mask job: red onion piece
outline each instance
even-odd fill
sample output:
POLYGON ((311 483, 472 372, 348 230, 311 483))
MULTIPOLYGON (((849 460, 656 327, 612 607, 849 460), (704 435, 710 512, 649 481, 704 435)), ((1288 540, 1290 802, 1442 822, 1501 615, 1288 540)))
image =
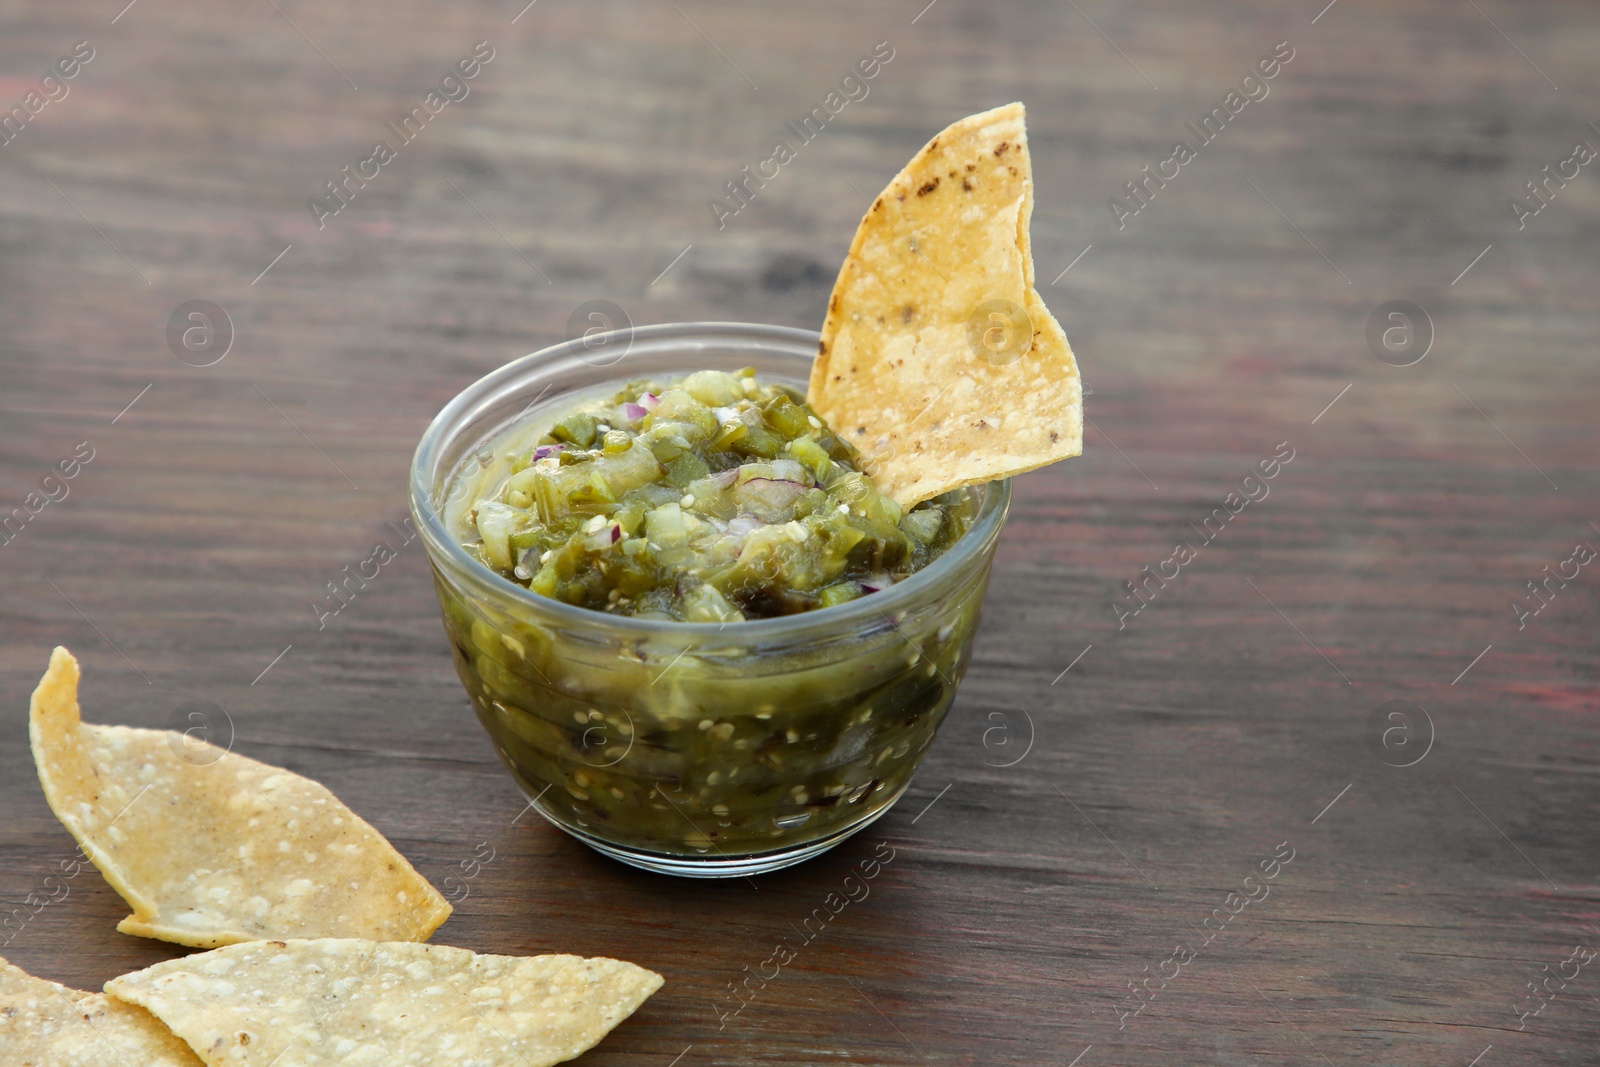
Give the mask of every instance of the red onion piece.
POLYGON ((654 410, 659 406, 660 400, 655 394, 649 392, 645 392, 638 398, 638 405, 650 411, 654 410))
POLYGON ((565 446, 562 444, 554 444, 550 445, 540 445, 535 448, 532 458, 536 462, 563 450, 565 446))
POLYGON ((649 410, 641 405, 630 402, 623 404, 622 408, 624 416, 629 422, 636 422, 642 419, 649 414, 649 410))
POLYGON ((607 550, 622 537, 619 524, 613 523, 608 526, 603 526, 585 536, 584 543, 585 547, 591 552, 601 552, 607 550))
POLYGON ((878 573, 866 577, 858 582, 864 593, 869 594, 879 592, 894 583, 886 574, 878 573))

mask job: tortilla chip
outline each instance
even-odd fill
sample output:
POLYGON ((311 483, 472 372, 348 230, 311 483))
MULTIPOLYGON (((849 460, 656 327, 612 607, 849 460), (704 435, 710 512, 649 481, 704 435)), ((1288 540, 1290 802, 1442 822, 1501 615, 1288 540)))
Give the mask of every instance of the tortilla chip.
POLYGON ((57 648, 32 700, 30 730, 34 758, 48 803, 106 879, 135 911, 117 927, 121 932, 202 947, 289 936, 367 936, 392 940, 424 940, 450 915, 451 907, 391 845, 320 784, 175 732, 81 724, 77 700, 78 664, 66 649, 57 648))
POLYGON ((663 984, 659 975, 623 961, 562 955, 523 957, 484 955, 446 946, 342 939, 268 941, 228 947, 159 964, 109 981, 106 992, 146 1008, 189 1042, 209 1067, 312 1067, 432 1067, 436 1064, 544 1067, 573 1058, 596 1044, 663 984))
POLYGON ((0 1063, 12 1067, 202 1067, 190 1048, 144 1009, 100 994, 90 994, 30 975, 0 958, 0 1063))
POLYGON ((955 488, 1004 478, 1082 453, 1082 388, 1068 340, 1035 289, 1029 234, 1033 187, 1022 104, 1015 103, 958 121, 936 136, 879 195, 861 223, 833 290, 809 384, 808 400, 838 434, 860 449, 866 469, 880 489, 905 508, 955 488))

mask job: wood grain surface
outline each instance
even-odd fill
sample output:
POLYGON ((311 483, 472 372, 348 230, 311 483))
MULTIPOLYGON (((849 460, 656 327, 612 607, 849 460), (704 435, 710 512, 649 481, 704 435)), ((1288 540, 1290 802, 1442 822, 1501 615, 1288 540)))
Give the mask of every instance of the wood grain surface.
MULTIPOLYGON (((1596 163, 1558 176, 1580 142, 1600 149, 1600 13, 1582 3, 1163 0, 716 3, 711 0, 398 0, 385 4, 191 0, 0 2, 0 110, 17 106, 80 40, 94 55, 0 150, 0 515, 56 494, 0 547, 0 900, 22 902, 73 848, 41 797, 26 745, 26 699, 58 642, 82 657, 89 720, 184 728, 198 709, 237 751, 316 777, 382 831, 436 884, 466 894, 435 940, 484 952, 610 954, 659 970, 668 984, 585 1064, 1600 1064, 1600 965, 1565 978, 1575 947, 1600 948, 1600 664, 1594 567, 1534 598, 1527 587, 1600 539, 1596 163), (699 884, 645 875, 600 858, 534 818, 496 762, 454 675, 419 544, 399 545, 407 461, 426 422, 458 389, 507 360, 569 336, 580 305, 608 299, 635 324, 719 318, 816 327, 866 198, 948 121, 1014 99, 1026 101, 1036 173, 1034 239, 1041 290, 1072 339, 1091 393, 1084 456, 1018 480, 970 673, 908 796, 867 833, 817 861, 754 882, 699 884), (882 41, 893 58, 721 228, 710 204, 882 41), (735 1017, 729 992, 883 840, 894 862, 735 1017), (481 41, 494 56, 407 144, 390 131, 481 41), (381 541, 400 550, 376 581, 320 629, 313 603, 381 541), (320 229, 309 203, 381 141, 399 149, 320 229), (196 299, 220 306, 232 324, 204 353, 169 345, 169 320, 196 299), (1377 324, 1418 331, 1398 354, 1368 343, 1369 318, 1391 300, 1414 301, 1428 316, 1377 324), (1182 542, 1195 553, 1119 630, 1117 605, 1182 542), (1182 139, 1196 154, 1133 215, 1125 184, 1161 167, 1182 139), (1294 56, 1234 115, 1226 95, 1282 41, 1294 56), (1294 456, 1265 484, 1243 479, 1283 444, 1294 456), (83 445, 94 457, 68 482, 41 481, 83 445), (1188 130, 1216 107, 1230 120, 1208 144, 1188 130), (1267 898, 1240 906, 1255 876, 1276 868, 1267 898), (465 879, 481 842, 495 859, 465 879)), ((85 988, 182 950, 114 932, 124 903, 89 869, 0 950, 29 971, 85 988)))

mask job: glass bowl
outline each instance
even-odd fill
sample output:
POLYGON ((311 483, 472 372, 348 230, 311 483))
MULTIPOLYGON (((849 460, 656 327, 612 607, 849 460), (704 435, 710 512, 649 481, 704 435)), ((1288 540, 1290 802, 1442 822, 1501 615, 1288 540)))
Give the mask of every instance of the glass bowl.
POLYGON ((757 324, 690 322, 593 334, 525 356, 480 379, 447 404, 425 432, 413 459, 410 505, 430 560, 457 671, 497 752, 535 809, 553 824, 606 855, 649 870, 689 877, 741 876, 775 870, 819 854, 883 815, 903 793, 951 704, 966 665, 1010 491, 1005 481, 978 487, 977 512, 967 533, 929 566, 878 593, 802 614, 721 624, 636 619, 577 607, 532 593, 485 568, 451 537, 441 515, 457 473, 469 462, 488 462, 490 444, 508 427, 635 378, 673 378, 697 370, 754 367, 763 379, 804 387, 819 338, 814 332, 757 324))

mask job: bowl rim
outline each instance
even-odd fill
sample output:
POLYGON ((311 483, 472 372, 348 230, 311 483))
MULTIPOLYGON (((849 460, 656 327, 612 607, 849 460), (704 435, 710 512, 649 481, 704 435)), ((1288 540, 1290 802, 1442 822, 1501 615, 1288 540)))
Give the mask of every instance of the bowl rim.
MULTIPOLYGON (((567 638, 602 630, 608 638, 680 636, 694 644, 737 643, 741 637, 754 642, 806 636, 813 630, 834 631, 835 638, 871 632, 881 625, 895 626, 894 613, 917 601, 919 595, 982 559, 986 549, 997 539, 1010 505, 1009 478, 982 484, 979 510, 966 534, 931 563, 884 590, 842 604, 789 615, 727 623, 702 623, 615 615, 545 597, 501 577, 474 558, 451 537, 435 504, 428 474, 437 453, 449 442, 445 432, 485 395, 521 377, 534 367, 618 341, 714 340, 730 336, 769 341, 788 349, 792 345, 815 350, 821 336, 815 331, 761 323, 702 321, 633 326, 578 338, 528 353, 482 376, 457 393, 429 423, 413 455, 408 486, 411 512, 433 564, 464 580, 489 599, 507 602, 532 614, 528 621, 559 624, 567 638)), ((506 429, 508 422, 497 427, 490 436, 506 429)))

